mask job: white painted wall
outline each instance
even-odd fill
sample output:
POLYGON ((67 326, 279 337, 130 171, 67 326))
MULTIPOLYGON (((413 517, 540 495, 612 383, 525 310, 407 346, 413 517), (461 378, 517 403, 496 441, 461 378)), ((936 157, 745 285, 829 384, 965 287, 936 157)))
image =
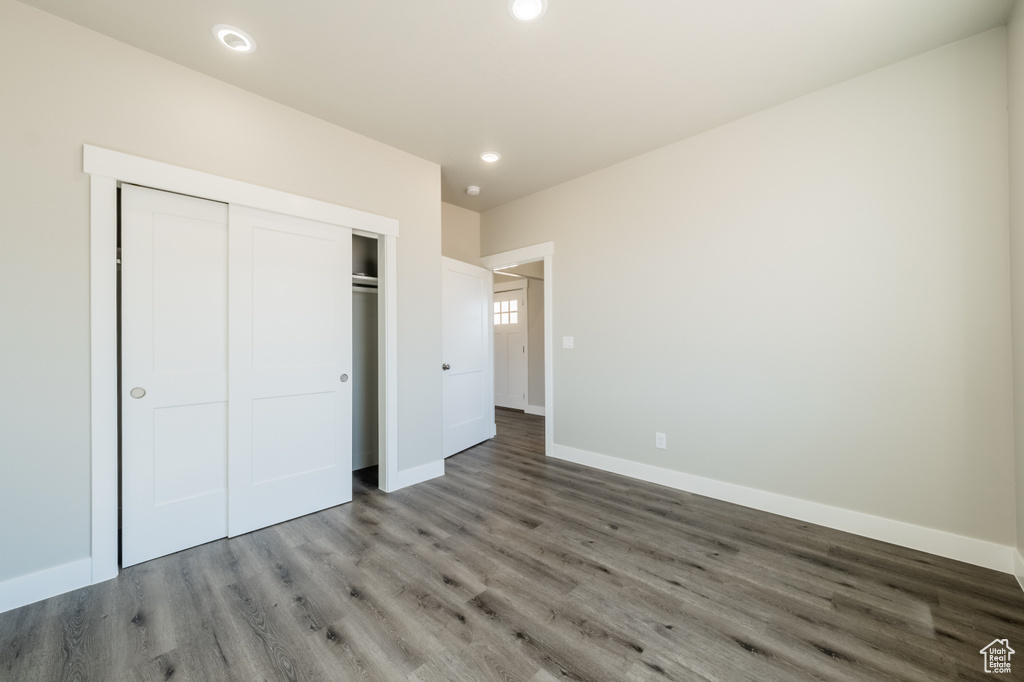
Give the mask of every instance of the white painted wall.
MULTIPOLYGON (((1008 27, 1009 138, 1010 148, 1010 193, 1011 260, 1013 275, 1012 297, 1013 309, 1013 334, 1015 417, 1016 499, 1016 545, 1018 554, 1024 555, 1024 5, 1016 3, 1008 27)), ((1024 580, 1024 572, 1018 576, 1024 580)))
POLYGON ((441 460, 440 419, 440 177, 439 166, 140 51, 11 0, 0 0, 0 215, 0 541, 0 582, 88 557, 90 549, 89 348, 89 183, 81 168, 82 144, 87 143, 397 218, 402 232, 398 240, 399 468, 404 470, 441 460))
POLYGON ((447 257, 477 266, 480 255, 480 214, 468 209, 442 202, 441 207, 442 239, 442 255, 447 257))
POLYGON ((1004 546, 1014 543, 1014 510, 1009 293, 1006 31, 997 29, 773 108, 482 214, 481 251, 487 255, 552 239, 557 249, 553 336, 574 335, 574 350, 554 350, 555 439, 561 445, 921 526, 1004 546), (667 432, 668 450, 654 449, 654 431, 667 432), (628 271, 629 287, 609 273, 628 271))

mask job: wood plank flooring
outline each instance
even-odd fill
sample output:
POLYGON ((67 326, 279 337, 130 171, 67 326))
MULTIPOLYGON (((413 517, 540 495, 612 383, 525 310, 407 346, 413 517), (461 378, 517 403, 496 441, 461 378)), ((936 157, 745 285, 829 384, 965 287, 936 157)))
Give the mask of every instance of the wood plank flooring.
POLYGON ((995 638, 1007 638, 1020 653, 1009 679, 1024 679, 1024 594, 1012 576, 543 457, 543 418, 499 409, 497 438, 447 460, 445 477, 386 496, 365 473, 357 476, 354 502, 247 535, 211 543, 121 571, 119 578, 0 615, 0 681, 67 680, 234 680, 531 681, 759 680, 986 680, 979 650, 995 638))

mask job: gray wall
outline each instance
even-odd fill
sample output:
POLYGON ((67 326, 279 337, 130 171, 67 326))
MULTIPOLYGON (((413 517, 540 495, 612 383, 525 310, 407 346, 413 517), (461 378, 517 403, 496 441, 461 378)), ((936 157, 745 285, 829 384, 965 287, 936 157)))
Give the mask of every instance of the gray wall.
POLYGON ((480 250, 480 214, 475 212, 455 205, 442 202, 441 207, 442 235, 442 255, 447 257, 474 265, 479 265, 480 250))
POLYGON ((481 253, 490 254, 551 240, 555 246, 554 337, 575 336, 575 350, 554 349, 554 434, 559 444, 1007 545, 1015 543, 1009 294, 1006 31, 997 29, 767 110, 482 214, 481 253), (654 431, 667 432, 668 450, 654 449, 654 431))
POLYGON ((1018 2, 1014 8, 1008 29, 1009 115, 1010 157, 1010 194, 1011 258, 1013 273, 1013 322, 1014 380, 1016 440, 1016 548, 1024 556, 1024 5, 1018 2))
POLYGON ((378 413, 378 295, 376 291, 353 287, 352 299, 353 321, 352 348, 352 396, 353 400, 352 419, 352 457, 353 471, 379 464, 378 413))
POLYGON ((10 0, 0 0, 0 217, 0 547, 0 581, 86 557, 90 554, 89 181, 81 170, 82 144, 87 143, 397 218, 401 229, 398 247, 399 321, 399 467, 405 469, 441 459, 440 405, 440 174, 438 166, 176 65, 10 0))
POLYGON ((531 278, 528 291, 528 341, 529 345, 528 372, 528 402, 531 407, 545 407, 544 354, 544 280, 531 278))

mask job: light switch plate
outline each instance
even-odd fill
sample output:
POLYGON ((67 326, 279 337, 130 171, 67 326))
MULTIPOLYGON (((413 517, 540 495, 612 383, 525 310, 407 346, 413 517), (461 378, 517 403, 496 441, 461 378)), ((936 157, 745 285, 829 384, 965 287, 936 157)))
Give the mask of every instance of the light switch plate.
POLYGON ((563 336, 562 345, 563 349, 574 349, 574 337, 570 336, 563 336))

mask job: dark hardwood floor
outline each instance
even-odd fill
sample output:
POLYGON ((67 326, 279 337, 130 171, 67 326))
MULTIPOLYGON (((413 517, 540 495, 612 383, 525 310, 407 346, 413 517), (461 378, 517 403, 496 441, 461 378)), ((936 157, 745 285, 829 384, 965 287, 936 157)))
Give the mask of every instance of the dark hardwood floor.
POLYGON ((354 502, 241 537, 205 545, 121 571, 119 578, 0 615, 0 679, 22 681, 85 680, 377 680, 390 681, 585 680, 619 682, 647 680, 984 680, 980 648, 999 637, 1020 651, 1014 674, 996 679, 1024 679, 1024 594, 1012 576, 543 457, 543 419, 499 409, 497 438, 447 460, 445 477, 388 495, 376 491, 371 470, 357 476, 354 502))

